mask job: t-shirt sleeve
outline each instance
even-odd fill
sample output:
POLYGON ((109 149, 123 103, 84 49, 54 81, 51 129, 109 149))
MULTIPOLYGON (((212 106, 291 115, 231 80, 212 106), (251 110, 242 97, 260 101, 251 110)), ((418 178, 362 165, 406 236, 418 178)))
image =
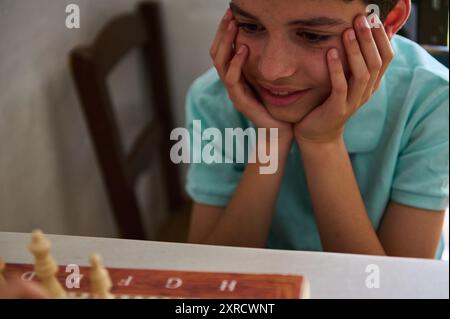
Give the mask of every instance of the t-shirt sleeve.
POLYGON ((401 152, 397 162, 392 189, 391 199, 398 203, 419 208, 439 211, 447 208, 449 203, 449 96, 448 87, 436 92, 433 98, 424 102, 418 113, 413 115, 411 120, 413 127, 407 143, 401 152))
MULTIPOLYGON (((189 90, 186 99, 186 125, 191 137, 191 147, 195 130, 198 130, 198 126, 193 125, 194 121, 200 121, 202 131, 208 128, 216 128, 223 134, 225 128, 230 127, 230 128, 242 125, 242 115, 235 110, 228 98, 220 83, 203 78, 195 82, 189 90)), ((215 206, 223 207, 227 206, 232 197, 242 175, 244 168, 244 164, 230 163, 217 163, 207 164, 202 159, 200 163, 193 163, 193 154, 191 154, 191 163, 188 170, 186 186, 186 191, 194 202, 215 206)), ((202 151, 205 145, 211 141, 201 139, 202 151)), ((226 156, 222 154, 223 160, 226 156)), ((196 132, 200 134, 203 132, 196 132)))

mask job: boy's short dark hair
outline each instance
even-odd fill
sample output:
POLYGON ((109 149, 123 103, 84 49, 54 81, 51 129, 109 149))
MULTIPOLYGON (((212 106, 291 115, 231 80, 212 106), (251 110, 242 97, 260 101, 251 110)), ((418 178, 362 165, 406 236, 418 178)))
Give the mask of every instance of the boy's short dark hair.
MULTIPOLYGON (((379 6, 381 12, 380 13, 380 18, 383 22, 387 17, 388 13, 392 10, 399 1, 400 0, 357 0, 359 1, 363 1, 366 5, 374 4, 379 6)), ((355 1, 353 0, 345 0, 343 1, 350 2, 355 1)))

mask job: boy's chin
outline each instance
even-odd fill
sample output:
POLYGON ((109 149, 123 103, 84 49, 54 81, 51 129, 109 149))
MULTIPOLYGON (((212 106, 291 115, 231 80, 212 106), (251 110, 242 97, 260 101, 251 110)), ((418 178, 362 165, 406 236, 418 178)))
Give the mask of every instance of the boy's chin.
POLYGON ((265 106, 268 111, 273 118, 279 121, 295 124, 300 122, 308 115, 311 110, 307 109, 303 106, 296 105, 288 106, 274 106, 265 104, 265 106))

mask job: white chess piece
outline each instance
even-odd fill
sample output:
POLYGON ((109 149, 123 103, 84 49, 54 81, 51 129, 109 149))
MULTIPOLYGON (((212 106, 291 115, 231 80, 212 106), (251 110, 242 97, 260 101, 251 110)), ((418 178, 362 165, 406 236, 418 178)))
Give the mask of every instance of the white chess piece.
POLYGON ((2 286, 6 285, 6 281, 3 275, 3 273, 5 269, 6 266, 3 260, 0 257, 0 286, 2 286))
POLYGON ((35 256, 35 263, 34 267, 36 275, 49 293, 52 298, 66 298, 67 296, 66 292, 58 281, 56 277, 58 270, 57 264, 50 254, 51 243, 44 235, 42 231, 38 230, 32 231, 32 240, 28 250, 35 256))
POLYGON ((103 267, 102 260, 100 256, 96 254, 91 256, 90 263, 91 263, 90 278, 91 291, 93 298, 102 299, 113 299, 114 297, 110 292, 112 286, 112 282, 107 269, 103 267))

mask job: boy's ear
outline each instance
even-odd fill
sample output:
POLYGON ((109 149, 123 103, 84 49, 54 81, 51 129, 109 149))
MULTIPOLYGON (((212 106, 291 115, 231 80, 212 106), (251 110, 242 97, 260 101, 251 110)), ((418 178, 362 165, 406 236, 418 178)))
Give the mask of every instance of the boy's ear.
POLYGON ((384 23, 385 29, 387 34, 390 39, 403 27, 410 15, 411 11, 411 0, 399 0, 396 6, 391 10, 386 19, 384 23))

